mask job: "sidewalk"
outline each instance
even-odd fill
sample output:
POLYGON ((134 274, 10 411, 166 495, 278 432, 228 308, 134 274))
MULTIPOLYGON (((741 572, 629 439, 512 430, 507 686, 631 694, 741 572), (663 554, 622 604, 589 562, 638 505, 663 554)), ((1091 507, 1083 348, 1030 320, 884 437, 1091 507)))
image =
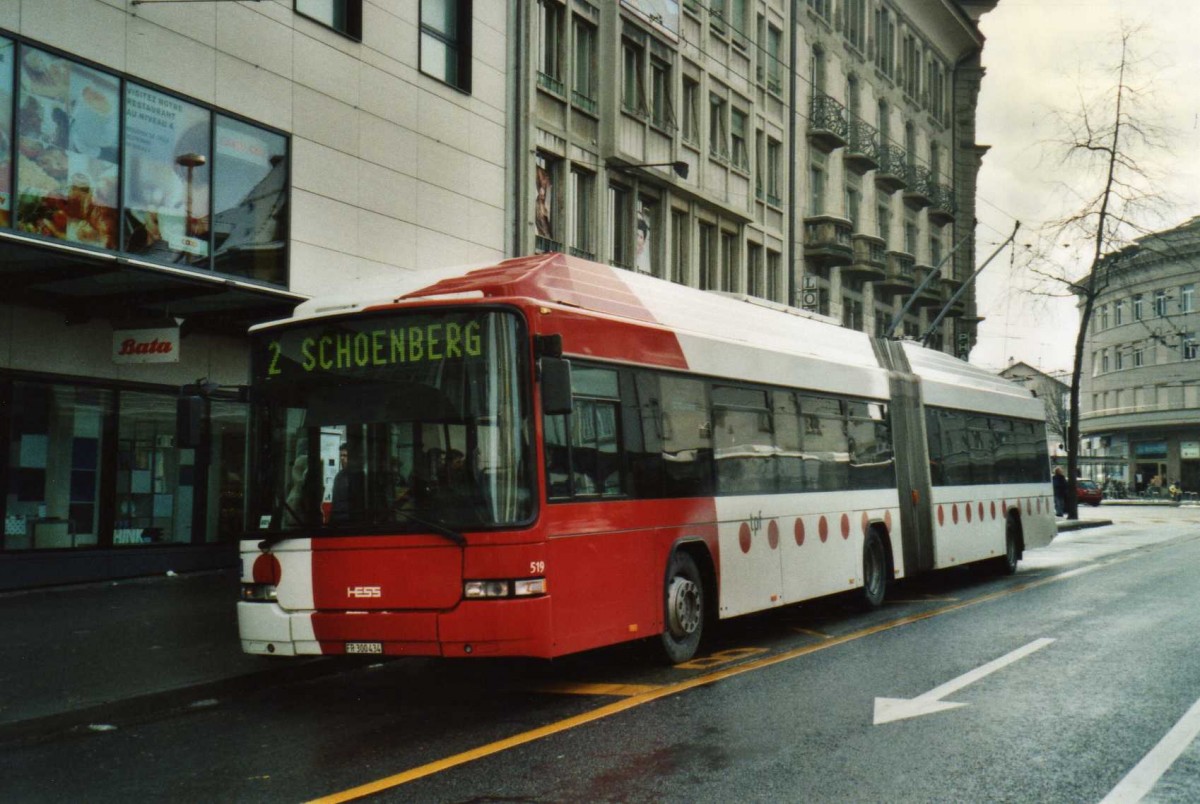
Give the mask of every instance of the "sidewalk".
POLYGON ((236 691, 300 676, 333 672, 346 665, 338 659, 281 660, 242 654, 238 638, 235 607, 239 588, 235 571, 134 579, 0 594, 0 620, 4 625, 4 648, 0 653, 0 742, 31 735, 102 724, 110 717, 134 718, 189 705, 236 691))

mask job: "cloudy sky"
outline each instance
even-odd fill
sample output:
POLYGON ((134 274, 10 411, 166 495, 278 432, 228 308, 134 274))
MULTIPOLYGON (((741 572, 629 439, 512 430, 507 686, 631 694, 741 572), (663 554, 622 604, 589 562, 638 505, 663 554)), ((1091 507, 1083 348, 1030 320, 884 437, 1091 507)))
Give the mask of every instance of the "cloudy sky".
MULTIPOLYGON (((1200 51, 1195 38, 1200 26, 1200 0, 1000 0, 998 8, 983 17, 985 77, 979 103, 977 141, 992 147, 984 159, 978 192, 977 255, 982 263, 1021 221, 1016 250, 1003 250, 978 279, 979 311, 985 318, 971 361, 996 370, 1017 359, 1048 371, 1069 370, 1078 318, 1073 301, 1045 295, 1063 286, 1038 279, 1026 266, 1035 248, 1048 242, 1041 232, 1045 223, 1080 209, 1079 192, 1090 196, 1101 189, 1101 177, 1066 171, 1055 138, 1063 136, 1061 125, 1054 123, 1054 110, 1072 113, 1080 108, 1079 98, 1114 84, 1107 70, 1115 64, 1121 23, 1139 28, 1132 42, 1139 56, 1139 85, 1152 92, 1147 117, 1165 128, 1170 150, 1143 154, 1149 168, 1162 174, 1161 188, 1172 202, 1145 224, 1154 229, 1176 225, 1200 214, 1200 51)), ((1074 251, 1060 244, 1048 250, 1058 263, 1055 271, 1080 276, 1087 267, 1072 261, 1074 251)))

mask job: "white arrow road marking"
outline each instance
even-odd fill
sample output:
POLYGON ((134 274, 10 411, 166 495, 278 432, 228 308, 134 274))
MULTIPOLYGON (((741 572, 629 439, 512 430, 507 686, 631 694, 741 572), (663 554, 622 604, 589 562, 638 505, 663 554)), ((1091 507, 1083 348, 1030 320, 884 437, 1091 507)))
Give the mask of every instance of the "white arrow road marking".
POLYGON ((1200 701, 1197 701, 1150 753, 1143 758, 1102 801, 1101 804, 1127 804, 1139 801, 1152 790, 1159 779, 1200 733, 1200 701))
POLYGON ((912 699, 875 698, 874 725, 915 717, 960 707, 967 704, 947 702, 940 700, 1052 643, 1055 639, 1041 638, 912 699))

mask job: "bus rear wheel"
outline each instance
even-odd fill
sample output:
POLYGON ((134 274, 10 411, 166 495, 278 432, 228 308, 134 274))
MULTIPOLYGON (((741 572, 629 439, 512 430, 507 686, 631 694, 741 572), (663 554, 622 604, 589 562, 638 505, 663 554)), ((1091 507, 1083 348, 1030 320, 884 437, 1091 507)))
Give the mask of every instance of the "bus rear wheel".
POLYGON ((1016 523, 1010 519, 1006 527, 1006 542, 1004 555, 993 560, 995 571, 1001 575, 1012 575, 1016 572, 1020 555, 1016 523))
POLYGON ((887 576, 887 557, 883 542, 876 530, 872 529, 867 532, 863 546, 863 586, 861 592, 861 598, 864 608, 875 609, 882 605, 886 594, 887 576))
POLYGON ((687 661, 697 652, 703 633, 705 602, 703 581, 695 561, 687 552, 675 551, 670 559, 664 585, 664 626, 661 638, 661 645, 664 657, 669 663, 676 664, 687 661))

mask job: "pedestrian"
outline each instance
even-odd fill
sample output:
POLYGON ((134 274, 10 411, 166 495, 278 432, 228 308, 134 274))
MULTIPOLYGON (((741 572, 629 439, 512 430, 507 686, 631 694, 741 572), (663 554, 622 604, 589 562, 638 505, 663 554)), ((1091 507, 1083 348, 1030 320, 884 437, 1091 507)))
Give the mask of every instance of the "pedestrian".
POLYGON ((1056 467, 1052 478, 1054 501, 1056 517, 1064 515, 1066 507, 1067 487, 1067 481, 1061 467, 1056 467))
POLYGON ((350 521, 352 512, 362 512, 364 504, 364 478, 360 467, 352 455, 348 444, 344 443, 339 448, 339 470, 333 481, 331 512, 330 519, 331 523, 345 523, 350 521))

